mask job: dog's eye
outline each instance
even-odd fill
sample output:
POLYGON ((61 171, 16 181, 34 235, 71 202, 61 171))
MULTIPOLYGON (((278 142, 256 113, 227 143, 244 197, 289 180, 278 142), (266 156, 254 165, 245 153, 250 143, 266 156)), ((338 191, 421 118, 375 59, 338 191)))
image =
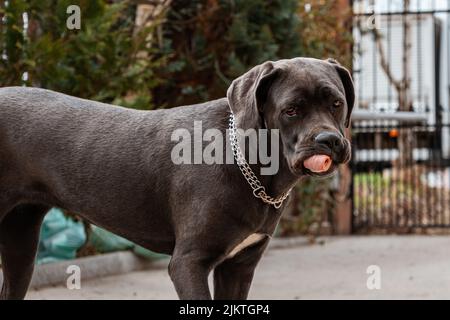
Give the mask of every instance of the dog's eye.
POLYGON ((342 106, 342 102, 340 100, 336 100, 335 102, 334 100, 333 107, 336 108, 340 108, 342 106))
POLYGON ((298 108, 296 107, 291 107, 285 110, 285 114, 290 117, 297 116, 298 114, 298 108))

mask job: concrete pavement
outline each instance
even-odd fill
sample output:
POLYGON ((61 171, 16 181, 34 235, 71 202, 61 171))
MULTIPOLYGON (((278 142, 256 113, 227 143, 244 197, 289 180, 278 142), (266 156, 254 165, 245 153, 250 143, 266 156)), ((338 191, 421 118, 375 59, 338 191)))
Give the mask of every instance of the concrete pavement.
MULTIPOLYGON (((273 248, 266 253, 257 269, 249 299, 450 299, 450 236, 353 236, 324 238, 324 244, 302 245, 283 249, 273 248), (370 265, 378 265, 381 275, 381 289, 368 290, 366 282, 369 276, 366 272, 370 265)), ((169 277, 165 268, 155 270, 141 271, 86 281, 82 281, 80 290, 69 290, 64 286, 32 290, 27 294, 27 299, 177 299, 169 277)))

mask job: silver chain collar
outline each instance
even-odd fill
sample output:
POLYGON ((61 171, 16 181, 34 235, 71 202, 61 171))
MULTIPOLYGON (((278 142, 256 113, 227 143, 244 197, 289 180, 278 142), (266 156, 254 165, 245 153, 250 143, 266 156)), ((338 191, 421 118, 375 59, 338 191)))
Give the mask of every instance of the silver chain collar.
POLYGON ((277 198, 274 198, 268 195, 267 194, 265 188, 261 183, 258 178, 252 170, 241 151, 239 146, 236 127, 234 114, 231 113, 229 121, 229 136, 234 157, 240 170, 249 184, 253 191, 253 195, 257 198, 260 198, 263 202, 267 204, 272 205, 277 209, 279 209, 284 201, 289 195, 292 189, 292 188, 277 198))

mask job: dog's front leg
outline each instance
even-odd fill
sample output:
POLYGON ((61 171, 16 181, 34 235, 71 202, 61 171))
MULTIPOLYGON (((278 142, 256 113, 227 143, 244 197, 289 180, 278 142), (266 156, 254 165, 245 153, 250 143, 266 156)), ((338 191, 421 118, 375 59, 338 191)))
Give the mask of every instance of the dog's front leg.
POLYGON ((245 249, 232 258, 225 260, 214 269, 214 300, 246 300, 248 295, 252 281, 255 269, 261 257, 269 242, 269 238, 267 238, 252 246, 245 249))
POLYGON ((176 249, 169 264, 169 274, 180 299, 185 300, 210 300, 211 296, 208 284, 208 277, 212 263, 205 253, 192 251, 184 254, 183 251, 176 249))

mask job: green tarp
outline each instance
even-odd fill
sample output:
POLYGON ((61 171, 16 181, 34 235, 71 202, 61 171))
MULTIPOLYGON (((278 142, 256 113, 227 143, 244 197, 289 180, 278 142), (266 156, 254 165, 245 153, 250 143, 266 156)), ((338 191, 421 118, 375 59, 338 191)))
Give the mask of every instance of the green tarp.
POLYGON ((42 264, 64 260, 75 259, 77 250, 86 242, 86 235, 82 222, 77 222, 65 216, 61 210, 54 208, 47 213, 41 229, 40 240, 37 258, 38 264, 42 264))
MULTIPOLYGON (((60 209, 54 208, 49 211, 44 220, 41 231, 41 235, 37 258, 37 263, 41 264, 65 260, 74 259, 78 250, 85 244, 87 238, 82 222, 73 220, 72 218, 65 216, 60 209)), ((92 226, 89 237, 89 245, 92 245, 98 253, 106 253, 127 250, 131 250, 140 256, 150 259, 158 259, 166 257, 166 255, 158 254, 136 245, 128 240, 96 226, 92 226)))

